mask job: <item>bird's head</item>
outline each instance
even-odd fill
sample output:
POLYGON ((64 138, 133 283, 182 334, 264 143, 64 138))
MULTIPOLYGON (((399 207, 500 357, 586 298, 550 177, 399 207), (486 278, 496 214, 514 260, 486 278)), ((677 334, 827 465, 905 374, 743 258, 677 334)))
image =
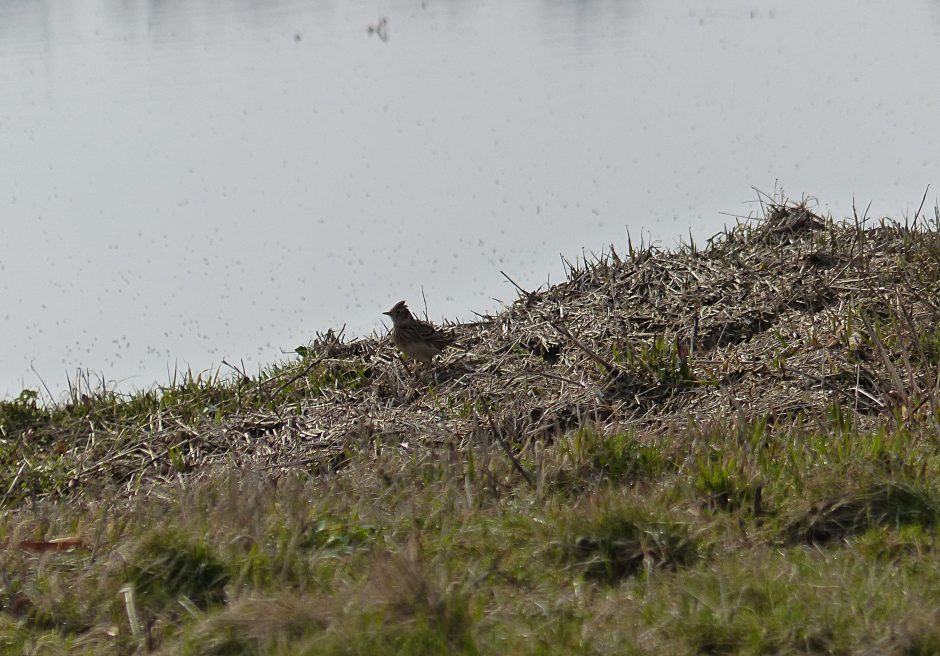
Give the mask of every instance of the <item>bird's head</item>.
POLYGON ((394 325, 399 325, 410 322, 413 318, 407 306, 405 301, 400 301, 388 311, 383 313, 391 318, 394 325))

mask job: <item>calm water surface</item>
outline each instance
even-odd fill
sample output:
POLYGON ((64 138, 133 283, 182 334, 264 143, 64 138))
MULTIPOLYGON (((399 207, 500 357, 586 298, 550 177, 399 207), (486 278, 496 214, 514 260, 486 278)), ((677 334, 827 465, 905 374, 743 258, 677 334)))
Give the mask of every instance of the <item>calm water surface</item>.
POLYGON ((560 260, 625 242, 627 231, 671 245, 683 236, 708 237, 730 219, 720 212, 749 213, 756 188, 817 196, 823 211, 850 214, 853 197, 874 214, 913 214, 928 183, 932 207, 940 187, 940 1, 881 2, 793 0, 748 3, 713 0, 393 0, 255 0, 10 0, 0 3, 0 372, 0 395, 39 385, 37 370, 57 395, 78 367, 101 373, 126 390, 163 382, 173 367, 201 369, 242 359, 251 371, 332 326, 354 335, 382 329, 381 313, 402 297, 421 307, 423 289, 431 318, 467 319, 515 296, 500 270, 529 288, 562 277, 560 260), (366 31, 385 17, 387 41, 366 31))

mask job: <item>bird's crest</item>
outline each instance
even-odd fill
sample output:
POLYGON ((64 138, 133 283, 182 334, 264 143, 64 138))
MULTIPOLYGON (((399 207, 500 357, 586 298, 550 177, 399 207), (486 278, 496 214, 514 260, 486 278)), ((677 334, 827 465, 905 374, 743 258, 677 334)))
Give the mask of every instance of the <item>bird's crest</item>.
POLYGON ((401 315, 405 313, 411 314, 404 299, 396 304, 388 311, 382 314, 389 316, 401 315))

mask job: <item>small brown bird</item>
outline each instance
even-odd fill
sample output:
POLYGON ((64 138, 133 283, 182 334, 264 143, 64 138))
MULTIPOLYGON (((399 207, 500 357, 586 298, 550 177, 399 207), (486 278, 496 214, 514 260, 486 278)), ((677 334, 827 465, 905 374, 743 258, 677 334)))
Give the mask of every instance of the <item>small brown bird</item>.
POLYGON ((400 301, 390 310, 384 314, 392 318, 393 326, 391 333, 394 344, 402 353, 411 358, 428 364, 447 347, 455 345, 453 338, 428 323, 415 319, 408 308, 405 301, 400 301))

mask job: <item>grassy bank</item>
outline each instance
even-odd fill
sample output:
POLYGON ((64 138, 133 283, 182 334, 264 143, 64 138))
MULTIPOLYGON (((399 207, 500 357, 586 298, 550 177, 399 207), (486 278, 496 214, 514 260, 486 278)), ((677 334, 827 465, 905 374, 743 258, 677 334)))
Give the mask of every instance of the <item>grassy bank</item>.
POLYGON ((799 205, 769 205, 762 220, 737 227, 704 244, 668 251, 632 244, 571 266, 566 283, 528 292, 498 315, 451 327, 465 349, 450 352, 432 372, 407 370, 384 338, 345 341, 330 331, 261 375, 188 376, 162 389, 122 396, 86 380, 74 381, 68 402, 43 405, 31 392, 0 404, 0 653, 379 654, 940 653, 940 556, 938 550, 940 439, 940 240, 937 217, 908 223, 832 222, 799 205))

